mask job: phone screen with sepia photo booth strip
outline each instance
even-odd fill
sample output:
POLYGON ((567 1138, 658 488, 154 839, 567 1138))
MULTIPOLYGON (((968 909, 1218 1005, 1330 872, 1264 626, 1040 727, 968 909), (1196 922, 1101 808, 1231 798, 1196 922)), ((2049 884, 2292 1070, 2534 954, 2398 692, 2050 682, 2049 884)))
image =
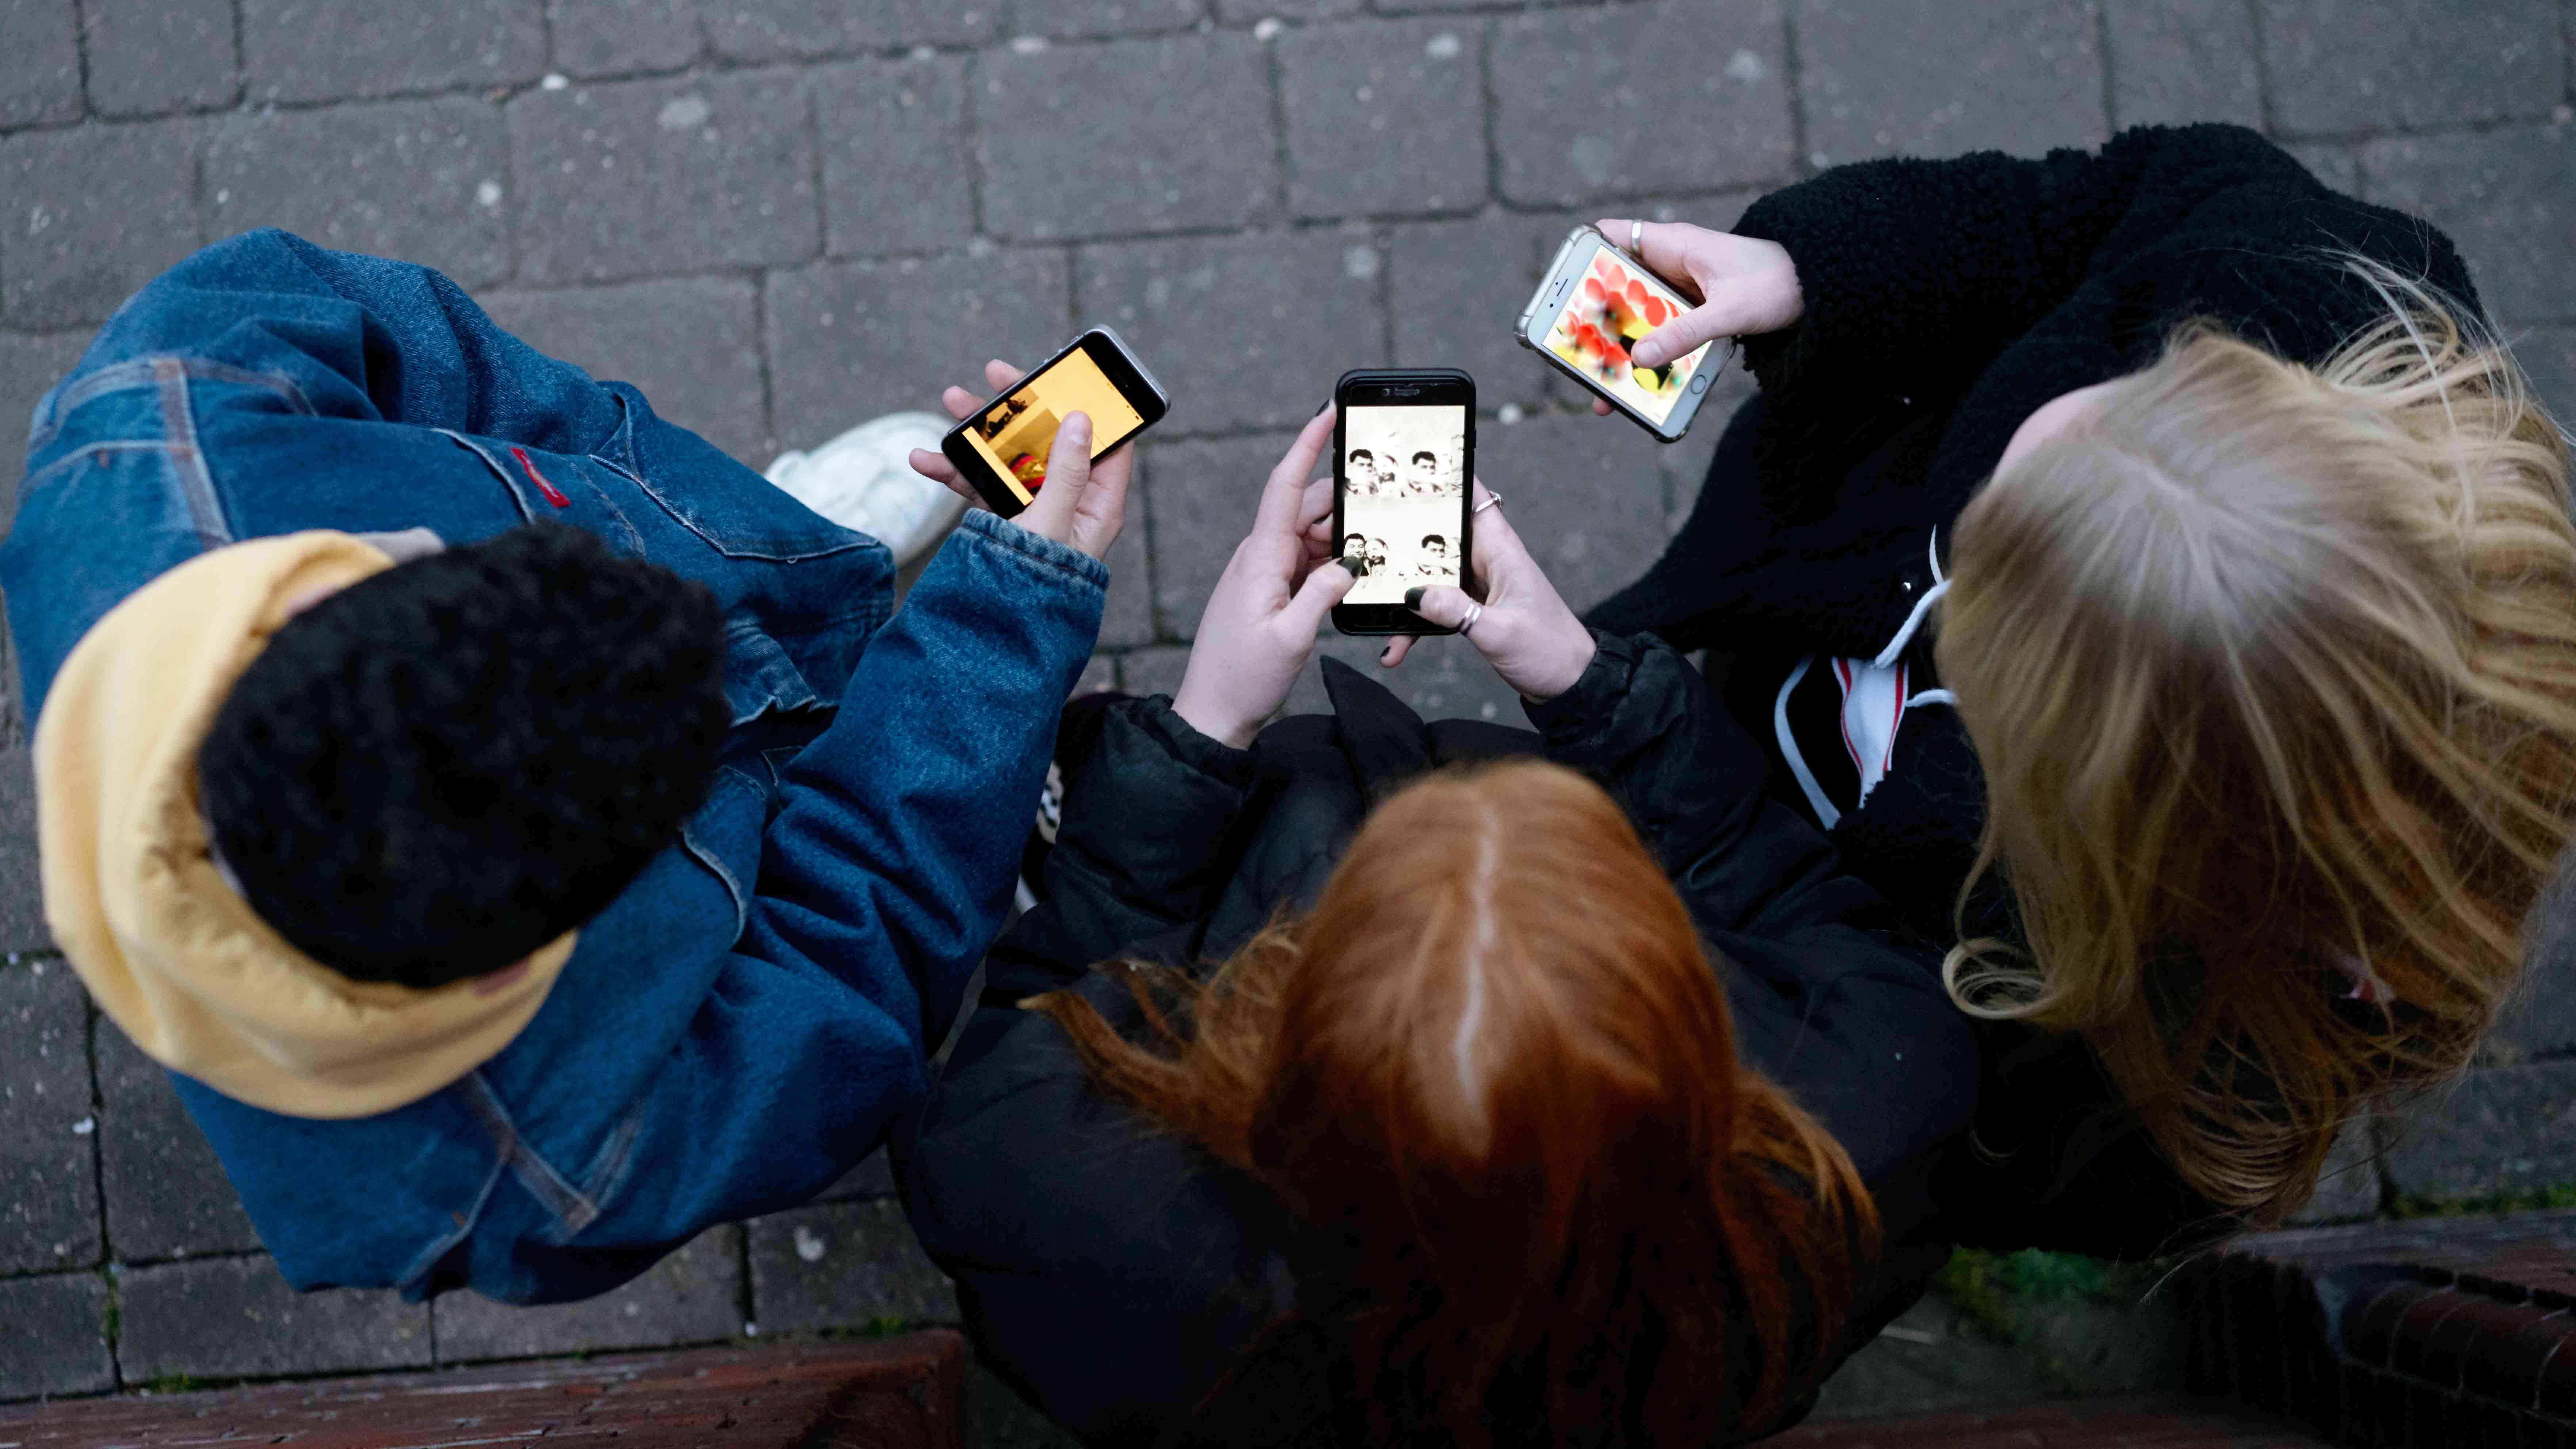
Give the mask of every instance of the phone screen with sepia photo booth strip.
POLYGON ((1462 405, 1431 406, 1350 406, 1343 421, 1341 556, 1365 561, 1344 604, 1402 604, 1408 589, 1440 584, 1460 586, 1462 498, 1467 485, 1464 465, 1467 413, 1462 405))

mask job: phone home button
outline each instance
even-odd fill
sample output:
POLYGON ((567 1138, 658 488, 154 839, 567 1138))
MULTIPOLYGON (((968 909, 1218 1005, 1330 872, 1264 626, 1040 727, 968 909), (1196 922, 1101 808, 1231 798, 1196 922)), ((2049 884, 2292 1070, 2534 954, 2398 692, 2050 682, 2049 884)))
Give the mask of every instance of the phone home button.
POLYGON ((1689 391, 1694 394, 1702 394, 1707 390, 1710 380, 1707 374, 1701 373, 1693 378, 1689 386, 1689 391))

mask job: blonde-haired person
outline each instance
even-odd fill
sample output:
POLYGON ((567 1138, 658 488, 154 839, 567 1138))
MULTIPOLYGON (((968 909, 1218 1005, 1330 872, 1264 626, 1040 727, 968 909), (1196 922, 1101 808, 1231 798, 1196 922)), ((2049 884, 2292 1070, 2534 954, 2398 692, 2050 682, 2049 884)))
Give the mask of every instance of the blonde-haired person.
POLYGON ((1725 654, 1729 705, 1771 741, 1778 793, 1824 825, 1848 862, 1949 950, 1951 995, 1980 1021, 1986 1063, 1976 1128, 1935 1179, 1943 1223, 1964 1242, 2144 1256, 2284 1217, 2311 1196, 2339 1130, 2377 1103, 2433 1085, 2462 1066, 2516 988, 2522 923, 2576 825, 2576 560, 2564 439, 2480 321, 2473 285, 2449 242, 2423 223, 2334 194, 2252 132, 2211 126, 2126 132, 2101 152, 1845 166, 1756 202, 1732 236, 1678 226, 1641 228, 1648 262, 1699 290, 1705 304, 1638 346, 1641 359, 1737 333, 1762 387, 1722 437, 1693 519, 1663 561, 1593 618, 1725 654))
POLYGON ((1474 562, 1484 602, 1467 638, 1529 702, 1532 731, 1466 719, 1425 724, 1376 683, 1329 664, 1334 712, 1271 723, 1349 577, 1330 555, 1330 485, 1306 482, 1333 423, 1319 416, 1291 448, 1206 609, 1177 695, 1112 701, 1081 729, 1043 898, 988 956, 989 986, 897 1157, 907 1209, 928 1251, 952 1275, 981 1359, 1090 1444, 1729 1444, 1786 1426, 1845 1355, 1914 1297, 1949 1247, 1921 1233, 1927 1165, 1968 1120, 1977 1066, 1969 1026, 1942 1003, 1937 952, 1889 938, 1885 902, 1841 871, 1815 828, 1763 794, 1761 756, 1682 657, 1652 640, 1596 639, 1560 600, 1495 508, 1479 513, 1474 562))

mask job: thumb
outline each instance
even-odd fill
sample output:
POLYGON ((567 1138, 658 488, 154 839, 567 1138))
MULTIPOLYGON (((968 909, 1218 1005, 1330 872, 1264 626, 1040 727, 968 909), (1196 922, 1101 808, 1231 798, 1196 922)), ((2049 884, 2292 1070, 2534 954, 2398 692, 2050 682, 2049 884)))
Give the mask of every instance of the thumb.
POLYGON ((1467 618, 1470 598, 1462 589, 1444 584, 1407 590, 1406 605, 1427 621, 1445 628, 1455 629, 1467 618))
POLYGON ((1685 313, 1638 340, 1630 350, 1634 364, 1656 368, 1718 338, 1738 335, 1751 329, 1739 302, 1722 289, 1711 296, 1709 301, 1685 313))
POLYGON ((1044 483, 1021 521, 1034 532, 1059 541, 1068 541, 1076 506, 1089 478, 1091 465, 1090 448, 1093 430, 1088 414, 1075 410, 1061 419, 1051 444, 1044 483))
POLYGON ((1320 630, 1329 611, 1347 594, 1356 581, 1355 575, 1337 558, 1314 567, 1281 613, 1286 626, 1309 637, 1320 630))

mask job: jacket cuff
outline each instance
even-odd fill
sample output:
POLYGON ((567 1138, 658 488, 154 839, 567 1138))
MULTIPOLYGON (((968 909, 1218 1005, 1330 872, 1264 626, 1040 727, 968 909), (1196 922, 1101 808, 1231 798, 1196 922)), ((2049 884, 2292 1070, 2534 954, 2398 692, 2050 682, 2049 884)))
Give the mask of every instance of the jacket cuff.
POLYGON ((1597 653, 1573 686, 1547 702, 1524 702, 1525 712, 1534 726, 1551 745, 1579 740, 1603 729, 1629 692, 1642 651, 1647 647, 1646 636, 1617 636, 1593 628, 1597 653))
POLYGON ((962 518, 960 528, 980 535, 988 542, 1022 556, 1034 563, 1061 571, 1105 591, 1110 575, 1104 563, 1066 544, 1040 536, 983 509, 970 509, 962 518))
POLYGON ((1257 774, 1257 758, 1251 750, 1232 747, 1199 732, 1178 715, 1169 696, 1159 694, 1117 706, 1128 713, 1135 724, 1183 766, 1236 790, 1250 790, 1257 774))
POLYGON ((1831 312, 1836 284, 1819 283, 1829 262, 1802 227, 1802 210, 1814 212, 1818 177, 1758 197, 1733 227, 1733 235, 1775 242, 1790 253, 1803 295, 1802 317, 1789 327, 1739 340, 1744 366, 1766 390, 1775 389, 1796 371, 1809 350, 1802 344, 1820 329, 1813 325, 1820 312, 1831 312))

